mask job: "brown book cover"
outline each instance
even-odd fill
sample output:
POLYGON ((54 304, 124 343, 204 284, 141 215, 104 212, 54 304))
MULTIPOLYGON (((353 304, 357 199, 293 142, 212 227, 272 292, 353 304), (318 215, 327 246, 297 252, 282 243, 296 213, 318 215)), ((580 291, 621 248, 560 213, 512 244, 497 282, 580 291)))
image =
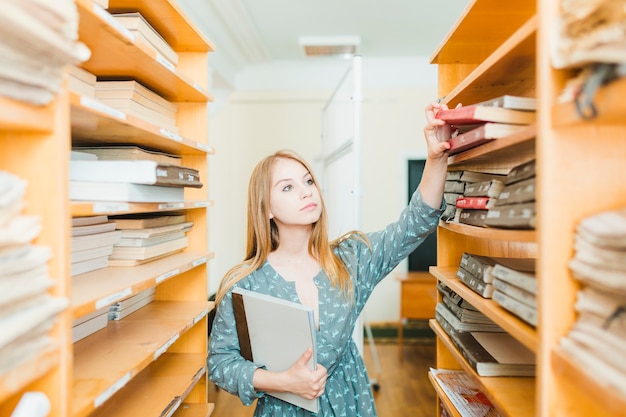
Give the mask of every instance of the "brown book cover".
POLYGON ((487 216, 489 210, 475 209, 461 209, 459 216, 459 223, 465 224, 473 226, 484 227, 487 216))
POLYGON ((500 179, 493 179, 474 183, 466 183, 463 193, 464 197, 493 197, 497 198, 501 192, 504 187, 504 181, 500 179))
POLYGON ((526 125, 502 123, 486 123, 460 134, 449 139, 448 142, 451 146, 448 154, 453 155, 478 146, 496 139, 505 138, 525 128, 526 125))
POLYGON ((535 191, 535 176, 527 179, 507 185, 503 189, 495 202, 495 206, 499 206, 518 203, 525 203, 535 201, 536 192, 535 191))
POLYGON ((232 294, 232 302, 236 324, 236 328, 240 346, 241 355, 247 360, 252 362, 253 358, 248 327, 243 299, 243 294, 234 292, 232 294))
POLYGON ((513 184, 514 183, 525 179, 530 178, 535 176, 535 161, 534 159, 518 165, 512 168, 508 173, 505 180, 505 185, 513 184))
POLYGON ((136 214, 131 214, 115 216, 110 216, 110 221, 115 222, 117 229, 142 229, 159 227, 183 223, 186 221, 186 216, 182 213, 173 213, 165 215, 162 213, 134 213, 136 214))
POLYGON ((485 226, 498 228, 521 229, 534 229, 536 225, 536 206, 534 200, 533 202, 509 204, 507 205, 496 206, 488 210, 484 223, 485 226))
POLYGON ((535 354, 523 345, 507 332, 457 332, 453 340, 461 353, 479 376, 504 376, 531 377, 535 375, 535 354))

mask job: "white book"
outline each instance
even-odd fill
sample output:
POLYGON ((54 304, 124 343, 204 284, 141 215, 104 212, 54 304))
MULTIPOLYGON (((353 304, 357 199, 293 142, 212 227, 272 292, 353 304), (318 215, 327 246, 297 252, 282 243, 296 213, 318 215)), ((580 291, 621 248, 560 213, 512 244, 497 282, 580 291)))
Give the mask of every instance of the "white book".
POLYGON ((526 97, 510 95, 504 95, 494 98, 476 104, 487 106, 500 107, 519 110, 535 111, 537 107, 537 99, 534 97, 526 97))
POLYGON ((494 267, 492 273, 494 277, 521 288, 534 294, 537 294, 537 280, 535 276, 535 258, 509 258, 499 260, 494 267))
POLYGON ((504 308, 520 318, 524 321, 533 326, 537 326, 537 312, 536 308, 530 306, 496 289, 492 297, 494 301, 495 301, 504 308))
POLYGON ((183 187, 188 186, 197 188, 202 185, 199 180, 199 172, 191 168, 172 165, 159 164, 155 161, 145 160, 135 160, 117 161, 98 160, 94 161, 70 161, 69 174, 69 181, 111 182, 183 187))
POLYGON ((115 230, 116 226, 114 222, 104 223, 95 224, 80 226, 72 226, 71 232, 71 236, 80 236, 96 234, 115 230))
POLYGON ((184 202, 184 187, 170 187, 153 185, 118 182, 69 181, 69 198, 76 201, 96 201, 119 202, 142 202, 147 203, 152 202, 156 203, 161 202, 184 202))
POLYGON ((97 216, 74 217, 72 219, 72 227, 77 226, 83 226, 99 224, 108 222, 108 215, 95 215, 97 216))
POLYGON ((536 295, 523 289, 516 286, 508 283, 496 278, 493 282, 493 285, 495 289, 531 307, 536 308, 537 304, 537 299, 536 295))
POLYGON ((98 247, 84 250, 72 251, 71 256, 71 263, 73 264, 87 261, 93 259, 107 257, 112 254, 113 249, 113 245, 105 245, 107 246, 98 247))
POLYGON ((170 233, 162 234, 146 238, 122 238, 116 246, 121 247, 142 247, 149 246, 177 239, 185 236, 185 231, 175 231, 170 233))
POLYGON ((73 321, 72 334, 72 342, 75 343, 96 332, 105 328, 108 323, 108 316, 107 318, 108 308, 102 308, 87 316, 78 320, 73 321))
POLYGON ((134 304, 142 300, 151 297, 153 300, 156 290, 154 286, 148 289, 140 292, 130 297, 120 301, 113 304, 109 307, 109 311, 121 311, 134 304))
POLYGON ((141 35, 142 39, 150 46, 160 53, 172 63, 177 65, 178 61, 178 55, 174 50, 142 15, 137 12, 125 13, 113 14, 113 17, 130 31, 137 35, 141 35))
POLYGON ((114 310, 110 309, 108 313, 108 320, 114 320, 112 321, 120 320, 142 308, 154 300, 154 293, 145 297, 138 299, 134 303, 129 305, 122 309, 118 310, 114 310))
POLYGON ((188 246, 188 238, 186 235, 180 238, 149 246, 141 247, 126 247, 114 246, 113 251, 110 256, 111 259, 122 260, 146 260, 169 253, 181 250, 188 246))
MULTIPOLYGON (((233 298, 233 304, 242 355, 255 363, 264 365, 267 370, 274 372, 280 372, 289 369, 309 348, 313 350, 313 355, 307 364, 310 370, 315 370, 317 365, 316 354, 316 329, 313 309, 304 305, 279 298, 235 287, 232 292, 233 298)), ((268 394, 316 413, 318 409, 318 399, 308 400, 291 393, 268 393, 268 394)))
POLYGON ((71 276, 74 276, 86 273, 105 268, 109 266, 109 256, 105 256, 103 257, 91 259, 81 262, 71 263, 71 276))
POLYGON ((71 238, 71 251, 75 252, 91 249, 112 246, 120 241, 122 234, 120 230, 116 230, 105 232, 96 234, 80 236, 75 236, 71 238))
POLYGON ((184 222, 182 223, 172 224, 150 228, 138 229, 120 229, 122 239, 133 238, 140 238, 144 239, 171 233, 177 231, 189 231, 193 226, 193 222, 184 222))

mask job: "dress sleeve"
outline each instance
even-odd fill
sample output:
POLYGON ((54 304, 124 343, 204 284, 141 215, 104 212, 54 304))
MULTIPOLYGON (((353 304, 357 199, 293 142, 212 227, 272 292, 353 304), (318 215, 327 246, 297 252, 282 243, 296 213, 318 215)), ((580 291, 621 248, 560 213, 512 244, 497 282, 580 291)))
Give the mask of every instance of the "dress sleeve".
POLYGON ((242 358, 240 353, 239 340, 237 334, 234 313, 232 305, 232 295, 230 291, 218 305, 212 327, 209 344, 208 367, 209 377, 211 381, 228 392, 239 397, 243 405, 251 405, 256 398, 262 397, 264 393, 254 389, 252 378, 255 370, 261 366, 242 358))
POLYGON ((383 229, 369 234, 370 247, 361 242, 350 239, 348 244, 355 246, 342 254, 355 279, 355 288, 357 292, 357 302, 364 304, 376 285, 421 244, 429 234, 435 231, 440 217, 446 204, 443 198, 440 208, 436 209, 431 207, 423 201, 418 188, 413 195, 409 204, 401 213, 400 218, 383 229))

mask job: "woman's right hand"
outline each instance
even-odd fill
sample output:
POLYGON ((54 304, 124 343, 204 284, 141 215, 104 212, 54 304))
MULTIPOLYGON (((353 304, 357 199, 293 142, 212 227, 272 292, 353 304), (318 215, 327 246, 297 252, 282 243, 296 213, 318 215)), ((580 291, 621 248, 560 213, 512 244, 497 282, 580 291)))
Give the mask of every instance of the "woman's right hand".
POLYGON ((307 363, 312 356, 312 349, 308 348, 303 354, 290 368, 282 372, 271 372, 261 368, 257 368, 253 375, 253 384, 256 390, 263 391, 268 393, 277 392, 289 392, 300 396, 306 399, 315 399, 323 394, 327 377, 327 369, 318 364, 316 370, 312 371, 308 368, 307 363))
POLYGON ((289 383, 288 391, 308 399, 313 399, 321 396, 324 391, 327 376, 327 372, 326 368, 318 364, 316 370, 312 371, 308 368, 307 363, 310 359, 312 355, 312 349, 309 348, 286 372, 289 383))

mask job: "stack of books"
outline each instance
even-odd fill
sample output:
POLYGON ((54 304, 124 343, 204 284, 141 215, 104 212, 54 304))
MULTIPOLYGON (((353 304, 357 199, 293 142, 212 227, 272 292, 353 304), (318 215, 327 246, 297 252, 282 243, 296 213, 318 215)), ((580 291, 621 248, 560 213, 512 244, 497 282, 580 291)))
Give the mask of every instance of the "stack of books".
POLYGON ((72 322, 72 342, 75 343, 93 334, 102 329, 106 328, 108 321, 108 307, 103 307, 91 313, 75 319, 72 322))
POLYGON ((199 188, 203 187, 198 170, 180 165, 180 159, 162 153, 146 151, 136 147, 111 147, 112 157, 106 157, 106 148, 98 148, 94 151, 90 151, 86 148, 75 148, 72 152, 69 174, 70 181, 69 192, 71 200, 130 202, 184 202, 184 187, 199 188), (89 158, 79 156, 88 154, 89 158), (95 155, 96 161, 92 159, 95 155))
POLYGON ((58 314, 68 306, 68 299, 59 297, 51 297, 48 292, 55 282, 50 278, 47 262, 53 257, 49 247, 32 243, 39 236, 42 227, 40 217, 23 214, 24 200, 27 185, 26 181, 8 172, 0 171, 0 310, 2 314, 0 318, 0 376, 52 346, 53 342, 48 333, 56 321, 58 314))
POLYGON ((108 320, 112 320, 115 321, 120 320, 136 311, 150 303, 154 300, 155 292, 155 287, 150 288, 140 292, 128 298, 113 304, 108 308, 108 320))
POLYGON ((116 227, 114 222, 110 222, 107 215, 96 215, 98 216, 75 217, 72 219, 71 258, 71 275, 74 276, 100 269, 106 268, 109 264, 109 258, 112 253, 114 245, 120 241, 121 237, 121 232, 115 230, 116 227))
POLYGON ((611 387, 626 396, 626 365, 623 359, 626 355, 626 278, 626 207, 598 213, 585 218, 577 225, 574 246, 575 253, 569 265, 574 278, 581 283, 581 288, 577 294, 575 309, 578 314, 573 326, 560 342, 562 349, 573 358, 573 362, 579 364, 582 371, 588 373, 590 378, 598 380, 601 385, 611 387))
POLYGON ((134 80, 125 80, 123 81, 97 81, 95 88, 95 98, 100 102, 112 108, 145 121, 153 125, 167 130, 172 133, 178 134, 178 128, 176 124, 176 117, 178 109, 176 104, 167 100, 155 92, 134 80))
POLYGON ((442 297, 442 301, 437 303, 435 310, 435 317, 444 330, 449 334, 448 332, 468 331, 503 331, 500 327, 484 314, 478 310, 444 284, 439 283, 437 288, 442 297))
POLYGON ((504 181, 507 175, 496 173, 465 170, 451 170, 447 172, 446 181, 444 188, 444 198, 446 202, 446 209, 444 212, 443 220, 459 222, 460 216, 463 210, 484 210, 493 205, 493 201, 495 197, 475 196, 478 184, 485 183, 494 180, 498 183, 504 181))
POLYGON ((534 327, 537 322, 537 281, 535 277, 535 258, 510 258, 485 256, 464 252, 456 275, 466 286, 484 298, 493 299, 503 307, 534 327))
POLYGON ((485 221, 485 225, 489 227, 504 228, 527 229, 534 229, 536 221, 535 193, 535 160, 530 160, 515 167, 508 173, 504 182, 504 187, 501 191, 497 200, 487 213, 485 221))
POLYGON ((448 140, 451 146, 449 153, 453 155, 473 148, 496 139, 503 140, 510 136, 523 130, 529 125, 535 122, 536 104, 536 98, 506 95, 466 106, 438 111, 435 117, 447 122, 457 129, 459 133, 448 140))
POLYGON ((93 98, 95 98, 97 76, 80 67, 75 65, 67 65, 68 85, 69 90, 82 96, 93 98))
POLYGON ((460 223, 466 224, 474 226, 484 227, 488 211, 499 197, 500 193, 504 187, 504 178, 502 176, 489 179, 483 181, 467 184, 462 197, 457 199, 456 206, 458 210, 455 218, 460 223))
POLYGON ((145 214, 116 216, 112 218, 116 225, 117 231, 121 233, 121 239, 114 247, 109 262, 113 266, 133 266, 143 264, 181 251, 188 246, 188 238, 186 234, 193 226, 193 222, 187 222, 184 214, 180 213, 165 214, 161 213, 143 213, 145 214))
POLYGON ((86 61, 90 56, 90 51, 85 45, 79 42, 77 33, 79 16, 73 0, 61 0, 53 2, 44 2, 32 0, 3 2, 0 12, 0 39, 11 41, 2 42, 2 64, 0 70, 0 95, 36 105, 44 105, 50 103, 62 88, 64 77, 64 67, 86 61))
POLYGON ((498 260, 493 269, 492 273, 494 277, 493 283, 494 291, 492 297, 498 304, 524 321, 534 327, 537 325, 537 291, 538 287, 535 272, 535 264, 536 262, 534 258, 504 258, 498 260))
POLYGON ((459 351, 479 376, 535 376, 535 356, 532 352, 485 315, 471 306, 463 299, 446 286, 440 283, 438 289, 442 296, 443 301, 436 305, 436 319, 438 323, 459 351), (449 307, 451 303, 455 303, 456 307, 449 307))
POLYGON ((178 55, 174 50, 152 25, 138 12, 130 12, 126 13, 115 13, 112 15, 115 19, 118 22, 132 33, 139 42, 146 46, 157 54, 157 60, 161 63, 163 58, 167 60, 169 64, 173 69, 178 63, 178 55))

